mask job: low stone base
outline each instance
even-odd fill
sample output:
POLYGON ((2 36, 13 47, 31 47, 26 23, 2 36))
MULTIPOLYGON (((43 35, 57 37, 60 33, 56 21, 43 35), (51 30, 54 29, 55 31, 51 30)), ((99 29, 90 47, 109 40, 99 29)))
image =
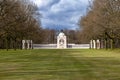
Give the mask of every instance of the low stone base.
MULTIPOLYGON (((57 46, 57 44, 33 44, 33 49, 58 49, 57 46)), ((89 44, 68 44, 67 47, 67 49, 71 49, 69 48, 74 49, 89 49, 89 44)), ((63 47, 63 49, 64 49, 64 48, 63 47)))

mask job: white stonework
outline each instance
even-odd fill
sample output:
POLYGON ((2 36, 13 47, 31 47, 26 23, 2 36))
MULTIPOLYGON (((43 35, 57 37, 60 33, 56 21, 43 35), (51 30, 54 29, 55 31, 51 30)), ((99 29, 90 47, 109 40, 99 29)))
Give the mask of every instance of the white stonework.
POLYGON ((27 49, 30 49, 30 40, 26 40, 27 45, 27 49))
POLYGON ((33 49, 33 44, 32 40, 22 40, 22 49, 33 49))
POLYGON ((57 37, 57 48, 67 48, 67 39, 64 33, 62 32, 61 31, 57 37))
POLYGON ((100 49, 101 45, 100 44, 100 40, 98 39, 96 40, 90 40, 90 49, 100 49))
POLYGON ((90 49, 94 48, 93 47, 93 40, 90 40, 90 49))
POLYGON ((97 41, 93 40, 93 48, 96 49, 96 42, 97 41))
POLYGON ((25 40, 22 40, 22 49, 25 49, 25 40))
POLYGON ((97 42, 97 49, 100 49, 100 40, 98 38, 96 42, 97 42))

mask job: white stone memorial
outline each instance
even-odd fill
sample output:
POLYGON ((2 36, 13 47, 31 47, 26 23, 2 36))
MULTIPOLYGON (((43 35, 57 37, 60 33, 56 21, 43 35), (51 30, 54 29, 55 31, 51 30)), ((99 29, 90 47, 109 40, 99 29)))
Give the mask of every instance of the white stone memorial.
POLYGON ((33 49, 33 44, 32 40, 22 40, 22 49, 33 49))
POLYGON ((22 49, 25 49, 25 40, 22 40, 22 49))
POLYGON ((93 40, 93 49, 96 49, 96 40, 93 40))
POLYGON ((96 40, 90 40, 90 49, 96 49, 96 40))
POLYGON ((100 49, 100 40, 98 38, 96 42, 97 42, 97 49, 100 49))
POLYGON ((93 47, 93 40, 90 40, 90 49, 94 48, 93 47))
POLYGON ((64 49, 62 48, 67 48, 67 39, 64 33, 62 32, 61 31, 57 37, 57 48, 64 49))

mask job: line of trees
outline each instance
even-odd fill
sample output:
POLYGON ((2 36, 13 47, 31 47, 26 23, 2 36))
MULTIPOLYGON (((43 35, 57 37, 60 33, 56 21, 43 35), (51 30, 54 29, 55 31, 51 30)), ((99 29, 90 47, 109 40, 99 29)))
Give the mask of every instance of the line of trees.
POLYGON ((42 41, 42 37, 41 35, 42 29, 38 26, 40 26, 40 22, 39 24, 38 22, 33 15, 39 16, 40 16, 40 14, 38 15, 39 14, 36 15, 36 13, 37 7, 32 3, 28 0, 0 0, 0 47, 1 49, 5 49, 6 47, 7 51, 9 49, 11 49, 15 48, 13 49, 21 48, 22 44, 21 41, 24 39, 31 39, 35 42, 40 41, 42 41), (39 36, 41 37, 38 38, 38 36, 39 36), (37 38, 37 41, 36 39, 37 38))
POLYGON ((79 20, 80 26, 82 29, 81 33, 80 34, 83 41, 88 42, 92 39, 98 40, 96 39, 98 39, 104 42, 104 47, 107 48, 116 48, 120 47, 120 32, 119 34, 120 30, 120 0, 93 0, 93 3, 91 3, 88 9, 88 11, 86 15, 81 17, 81 18, 80 22, 79 20))

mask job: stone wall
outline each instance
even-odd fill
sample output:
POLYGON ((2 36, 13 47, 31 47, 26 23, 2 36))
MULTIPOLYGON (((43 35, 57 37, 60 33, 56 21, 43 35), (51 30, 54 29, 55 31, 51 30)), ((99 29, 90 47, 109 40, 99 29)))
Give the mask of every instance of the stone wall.
MULTIPOLYGON (((57 49, 57 44, 33 44, 33 49, 57 49)), ((72 48, 70 49, 89 49, 89 44, 68 44, 67 47, 68 49, 72 48)))

